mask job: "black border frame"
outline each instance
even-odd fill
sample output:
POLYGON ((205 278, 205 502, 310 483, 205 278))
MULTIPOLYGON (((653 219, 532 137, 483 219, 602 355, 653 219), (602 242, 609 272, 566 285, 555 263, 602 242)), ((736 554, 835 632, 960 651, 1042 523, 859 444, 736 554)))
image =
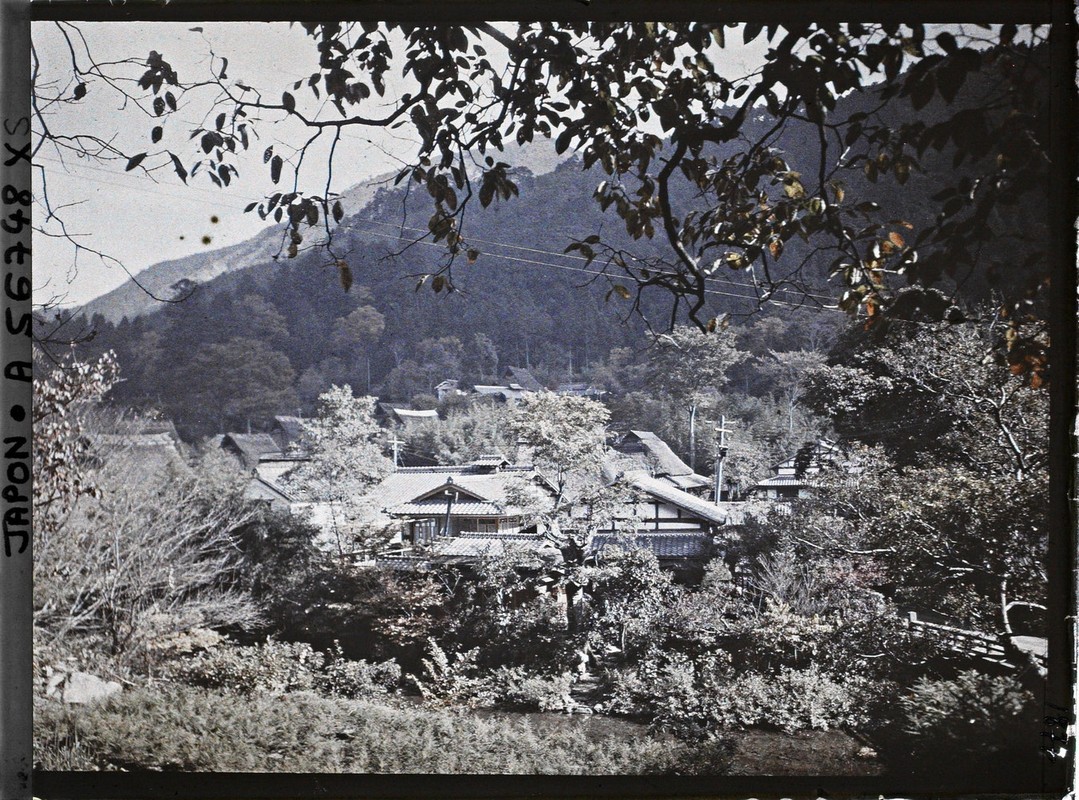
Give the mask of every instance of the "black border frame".
MULTIPOLYGON (((1075 646, 1069 621, 1076 611, 1074 583, 1076 547, 1074 416, 1076 405, 1076 245, 1073 227, 1078 212, 1075 192, 1077 109, 1074 61, 1077 45, 1075 7, 1062 0, 995 2, 863 0, 738 0, 722 3, 674 0, 663 3, 634 0, 553 0, 542 6, 517 0, 442 0, 321 2, 179 0, 113 5, 106 1, 57 0, 28 3, 23 0, 7 0, 4 10, 17 16, 28 8, 30 19, 146 23, 161 21, 275 21, 338 18, 344 19, 449 21, 523 19, 575 20, 598 19, 681 19, 714 18, 764 22, 795 18, 890 21, 1050 23, 1053 124, 1050 152, 1057 173, 1050 190, 1050 207, 1054 216, 1050 247, 1054 287, 1050 320, 1054 378, 1051 391, 1050 516, 1049 688, 1047 702, 1072 707, 1075 646)), ((33 772, 34 796, 48 798, 234 797, 355 796, 385 797, 708 796, 817 796, 884 795, 979 796, 1017 794, 1061 797, 1074 779, 1061 762, 1045 761, 1041 787, 985 781, 963 782, 891 775, 875 777, 722 776, 702 778, 686 777, 441 775, 435 776, 207 773, 93 773, 33 772)), ((7 89, 2 93, 5 117, 26 101, 7 89)), ((3 17, 5 38, 12 35, 13 15, 3 17)), ((14 612, 5 597, 4 618, 14 612)), ((14 686, 4 675, 6 693, 14 686)))

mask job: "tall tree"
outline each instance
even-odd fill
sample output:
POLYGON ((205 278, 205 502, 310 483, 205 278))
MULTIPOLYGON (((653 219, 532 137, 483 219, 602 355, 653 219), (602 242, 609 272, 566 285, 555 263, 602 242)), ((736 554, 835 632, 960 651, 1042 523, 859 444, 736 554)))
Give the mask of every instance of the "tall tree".
POLYGON ((393 464, 383 453, 381 443, 383 432, 374 418, 375 397, 354 397, 350 386, 334 386, 319 397, 316 418, 304 422, 303 441, 311 457, 286 476, 287 483, 305 493, 311 501, 325 503, 330 513, 330 532, 339 555, 356 554, 369 556, 388 540, 390 534, 388 521, 380 518, 378 512, 365 498, 372 486, 392 471, 393 464))
POLYGON ((555 489, 557 506, 561 501, 571 478, 575 473, 598 472, 605 448, 605 427, 609 419, 609 412, 603 404, 587 398, 557 395, 547 390, 522 399, 511 421, 511 428, 522 443, 530 448, 536 465, 551 482, 555 489))
POLYGON ((654 386, 668 393, 688 411, 689 459, 690 466, 696 469, 697 414, 700 406, 707 396, 713 395, 727 383, 729 369, 747 358, 748 354, 736 348, 732 335, 725 331, 708 332, 682 325, 659 337, 649 359, 650 381, 654 386))

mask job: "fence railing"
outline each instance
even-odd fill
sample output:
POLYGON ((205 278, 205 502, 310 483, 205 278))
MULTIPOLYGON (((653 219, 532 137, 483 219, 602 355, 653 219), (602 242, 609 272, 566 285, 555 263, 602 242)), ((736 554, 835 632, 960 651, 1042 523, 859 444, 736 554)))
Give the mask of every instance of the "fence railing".
POLYGON ((953 651, 984 657, 993 660, 1006 660, 1007 651, 997 635, 963 629, 919 619, 916 611, 909 611, 907 615, 908 626, 915 635, 931 637, 953 651))

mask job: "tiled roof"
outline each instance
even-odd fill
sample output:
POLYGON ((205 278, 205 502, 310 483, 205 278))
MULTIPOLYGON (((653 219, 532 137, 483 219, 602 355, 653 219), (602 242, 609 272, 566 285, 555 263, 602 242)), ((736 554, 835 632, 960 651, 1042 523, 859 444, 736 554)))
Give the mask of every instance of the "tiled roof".
POLYGON ((273 500, 278 499, 290 503, 294 502, 294 499, 285 489, 275 482, 264 479, 260 477, 256 477, 245 487, 244 494, 244 498, 248 500, 273 500))
POLYGON ((683 491, 660 479, 649 477, 642 473, 627 473, 624 477, 631 486, 642 492, 670 503, 688 512, 693 516, 720 525, 727 523, 727 514, 721 507, 683 491))
MULTIPOLYGON (((712 554, 712 540, 709 535, 696 532, 674 532, 643 533, 628 537, 629 542, 650 550, 659 558, 705 558, 712 554)), ((626 538, 611 534, 596 534, 591 538, 588 548, 591 552, 599 552, 609 547, 620 547, 626 538)))
POLYGON ((439 500, 430 499, 420 502, 400 504, 386 508, 387 512, 397 515, 409 515, 438 516, 446 513, 448 507, 452 515, 481 516, 503 516, 508 510, 503 506, 495 503, 464 500, 450 504, 445 499, 439 500))
POLYGON ((509 463, 507 459, 500 453, 485 454, 478 457, 469 463, 471 466, 482 467, 495 467, 509 463))
POLYGON ((551 542, 541 537, 469 536, 461 536, 438 540, 432 547, 430 555, 434 558, 470 558, 493 557, 516 553, 526 554, 532 556, 543 556, 556 560, 561 560, 561 553, 551 542))
POLYGON ((793 475, 777 475, 759 482, 754 488, 785 487, 803 487, 807 485, 805 480, 793 475))
MULTIPOLYGON (((495 514, 507 514, 520 513, 520 509, 510 508, 506 498, 507 488, 536 477, 535 470, 505 470, 493 472, 466 467, 404 468, 391 474, 372 491, 372 498, 379 507, 399 513, 412 513, 404 511, 397 512, 398 508, 411 503, 446 485, 451 477, 453 484, 474 497, 478 501, 466 501, 454 506, 463 507, 472 502, 481 502, 502 508, 495 514)), ((436 504, 445 509, 445 500, 439 500, 436 504)))

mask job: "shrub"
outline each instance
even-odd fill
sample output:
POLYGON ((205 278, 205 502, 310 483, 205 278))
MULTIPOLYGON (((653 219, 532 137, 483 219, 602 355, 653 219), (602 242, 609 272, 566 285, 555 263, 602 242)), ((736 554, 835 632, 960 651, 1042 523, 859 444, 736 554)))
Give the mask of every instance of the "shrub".
POLYGON ((335 648, 332 652, 332 658, 315 678, 315 686, 320 692, 330 695, 356 699, 365 698, 388 693, 399 685, 401 678, 401 668, 395 661, 391 660, 378 663, 372 663, 362 660, 348 660, 343 658, 340 645, 335 642, 335 648))
POLYGON ((980 773, 997 769, 1014 773, 1020 766, 1002 757, 1019 755, 1028 759, 1023 763, 1034 769, 1039 764, 1037 722, 1038 710, 1034 696, 1011 677, 988 675, 969 669, 950 680, 920 679, 900 702, 902 739, 895 730, 897 740, 889 749, 893 760, 907 768, 912 764, 923 769, 933 769, 942 757, 947 759, 949 768, 980 773))
POLYGON ((287 643, 270 640, 260 645, 235 647, 218 647, 176 663, 168 673, 169 677, 194 686, 223 689, 243 695, 265 692, 278 693, 313 689, 325 659, 323 655, 315 651, 307 643, 287 643))
POLYGON ((609 673, 608 677, 612 691, 609 710, 615 713, 649 717, 658 726, 694 738, 705 725, 705 706, 708 695, 721 690, 729 678, 729 658, 725 653, 707 654, 694 660, 681 653, 670 653, 662 656, 643 660, 636 668, 609 673))
POLYGON ((494 671, 490 676, 491 692, 497 704, 514 709, 536 711, 567 711, 574 705, 569 692, 574 678, 569 672, 553 676, 532 675, 521 667, 504 667, 494 671))
POLYGON ((724 691, 711 696, 705 707, 706 715, 723 727, 740 727, 763 726, 778 728, 789 733, 806 729, 825 730, 843 727, 861 728, 870 721, 866 700, 871 687, 866 680, 856 676, 843 679, 811 666, 805 669, 783 668, 774 676, 757 673, 743 674, 726 687, 724 691))
POLYGON ((428 657, 422 660, 424 676, 409 675, 409 679, 419 691, 425 703, 434 706, 450 706, 467 705, 471 706, 490 705, 492 700, 489 683, 481 676, 477 664, 480 649, 474 648, 468 651, 449 654, 433 638, 428 640, 428 657))
POLYGON ((220 691, 174 685, 133 689, 83 708, 43 702, 35 717, 35 767, 42 769, 143 769, 188 771, 410 773, 629 774, 668 772, 678 769, 679 759, 689 757, 686 747, 645 736, 598 739, 585 718, 567 717, 564 724, 540 733, 526 720, 496 716, 484 717, 420 708, 396 708, 374 702, 323 698, 305 691, 277 697, 262 695, 240 697, 220 691))
POLYGON ((841 679, 814 666, 805 669, 781 668, 775 676, 752 671, 731 677, 728 660, 721 655, 701 659, 696 663, 684 656, 674 654, 659 662, 646 662, 636 669, 613 673, 611 710, 617 713, 649 716, 656 727, 671 731, 682 738, 697 740, 713 738, 724 729, 762 726, 781 729, 789 733, 807 729, 827 730, 840 727, 861 728, 870 721, 867 702, 872 684, 858 676, 841 679))

